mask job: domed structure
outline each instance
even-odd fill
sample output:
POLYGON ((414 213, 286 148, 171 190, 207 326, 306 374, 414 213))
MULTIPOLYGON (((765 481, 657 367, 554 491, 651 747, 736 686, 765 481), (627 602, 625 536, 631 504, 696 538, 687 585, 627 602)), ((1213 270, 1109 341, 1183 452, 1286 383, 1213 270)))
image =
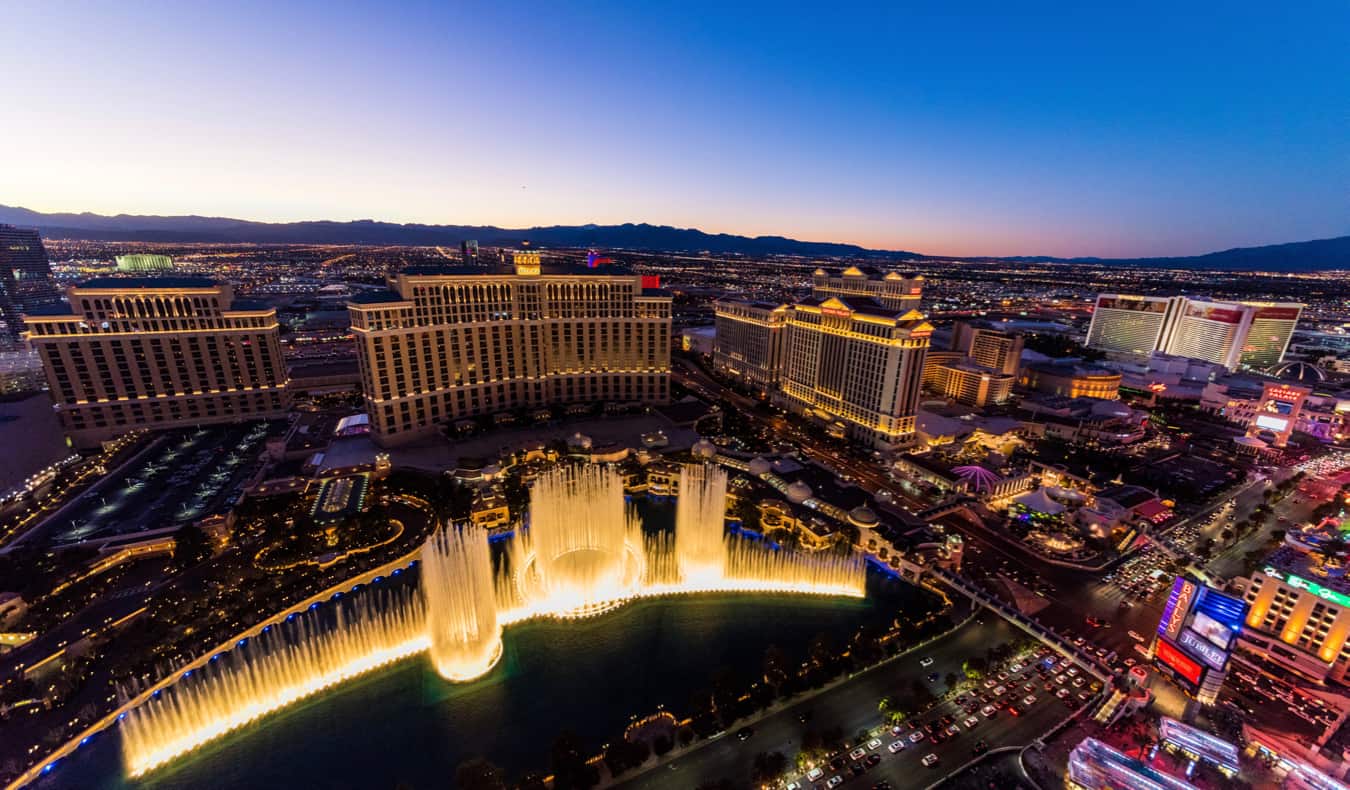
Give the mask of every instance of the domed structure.
POLYGON ((812 489, 805 483, 799 480, 792 483, 788 486, 786 493, 788 500, 796 504, 800 504, 811 497, 812 493, 812 489))
POLYGON ((715 445, 710 441, 706 439, 701 439, 695 443, 691 449, 691 453, 695 458, 704 459, 710 459, 715 456, 717 449, 715 445))
POLYGON ((1282 380, 1307 384, 1316 384, 1326 381, 1327 373, 1320 367, 1311 363, 1303 361, 1290 361, 1275 366, 1270 369, 1271 374, 1282 380))
POLYGON ((771 465, 769 461, 762 457, 756 457, 749 462, 748 467, 749 473, 757 477, 764 475, 771 471, 771 465))
POLYGON ((894 494, 888 489, 882 489, 878 490, 874 495, 874 499, 881 504, 893 504, 895 500, 894 494))
POLYGON ((859 505, 850 511, 848 515, 849 520, 852 524, 861 528, 868 528, 876 526, 879 520, 875 513, 870 509, 863 505, 859 505))
POLYGON ((569 447, 579 449, 588 450, 592 447, 593 441, 590 437, 577 431, 568 440, 569 447))

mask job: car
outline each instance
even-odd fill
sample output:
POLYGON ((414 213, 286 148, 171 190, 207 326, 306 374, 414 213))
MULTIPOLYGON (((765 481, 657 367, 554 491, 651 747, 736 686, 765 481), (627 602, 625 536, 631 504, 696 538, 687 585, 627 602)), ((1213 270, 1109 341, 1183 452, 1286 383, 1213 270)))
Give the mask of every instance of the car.
POLYGON ((1060 674, 1055 676, 1054 680, 1057 684, 1061 685, 1068 681, 1068 676, 1064 674, 1060 674))
POLYGON ((1033 682, 1028 682, 1023 685, 1022 689, 1027 692, 1031 692, 1035 690, 1036 684, 1033 682))
POLYGON ((882 740, 874 738, 867 742, 866 747, 869 750, 876 750, 882 746, 882 740))
POLYGON ((1024 712, 1015 705, 1009 705, 1008 712, 1013 716, 1020 716, 1024 712))
POLYGON ((980 755, 988 751, 988 744, 981 738, 972 748, 972 753, 976 755, 980 755))
POLYGON ((858 747, 851 751, 848 756, 852 760, 861 760, 866 754, 866 750, 861 747, 858 747))
POLYGON ((999 684, 994 690, 995 695, 1000 696, 1006 693, 1007 690, 1005 686, 999 684))
POLYGON ((826 786, 829 788, 834 788, 838 787, 843 784, 844 780, 843 777, 837 775, 832 777, 827 781, 826 786))
POLYGON ((1019 662, 1011 665, 1009 670, 1014 673, 1020 672, 1023 668, 1023 664, 1019 662))
POLYGON ((981 710, 981 714, 986 718, 992 718, 996 716, 997 710, 993 705, 985 705, 981 710))
POLYGON ((984 688, 992 688, 997 685, 997 681, 993 678, 989 678, 984 681, 984 688))
POLYGON ((1128 657, 1123 661, 1125 668, 1130 668, 1134 666, 1138 663, 1137 660, 1132 657, 1128 657))
POLYGON ((935 753, 930 753, 923 758, 922 759, 922 764, 926 767, 932 767, 938 763, 939 759, 935 753))
POLYGON ((749 727, 744 727, 736 732, 736 737, 742 741, 748 740, 754 733, 753 729, 749 727))
POLYGON ((976 727, 980 722, 979 718, 975 716, 970 716, 964 720, 964 726, 968 729, 972 729, 976 727))
POLYGON ((921 667, 926 667, 930 666, 934 663, 934 659, 930 657, 923 657, 920 662, 921 667))
POLYGON ((888 745, 888 750, 893 754, 902 751, 905 747, 905 742, 902 740, 897 740, 888 745))
POLYGON ((878 765, 881 761, 881 755, 873 753, 868 756, 864 761, 864 767, 869 769, 878 765))
POLYGON ((1005 672, 1000 672, 996 674, 999 681, 1006 681, 1008 678, 1008 674, 1005 672))
POLYGON ((904 730, 904 726, 897 724, 891 727, 890 731, 893 736, 898 736, 902 734, 904 730))
POLYGON ((1069 698, 1071 696, 1071 692, 1065 688, 1061 688, 1056 692, 1055 696, 1061 700, 1069 698))
POLYGON ((1128 631, 1128 636, 1132 639, 1137 642, 1141 642, 1145 641, 1145 637, 1134 630, 1128 631))
POLYGON ((1030 694, 1023 698, 1022 703, 1028 707, 1034 704, 1037 698, 1033 695, 1030 694))
POLYGON ((1080 673, 1078 667, 1071 667, 1067 670, 1067 674, 1072 677, 1076 676, 1080 673))
POLYGON ((1083 678, 1079 677, 1073 679, 1072 684, 1076 689, 1083 686, 1085 682, 1083 678))
POLYGON ((824 777, 824 769, 819 767, 811 768, 806 775, 807 780, 813 782, 814 782, 824 777))
POLYGON ((918 743, 923 740, 925 736, 924 732, 920 730, 917 730, 909 735, 909 741, 913 743, 918 743))
POLYGON ((954 724, 950 726, 944 731, 951 736, 956 736, 961 734, 961 730, 959 725, 954 724))
POLYGON ((929 683, 936 683, 939 679, 939 673, 934 672, 927 675, 926 678, 929 683))

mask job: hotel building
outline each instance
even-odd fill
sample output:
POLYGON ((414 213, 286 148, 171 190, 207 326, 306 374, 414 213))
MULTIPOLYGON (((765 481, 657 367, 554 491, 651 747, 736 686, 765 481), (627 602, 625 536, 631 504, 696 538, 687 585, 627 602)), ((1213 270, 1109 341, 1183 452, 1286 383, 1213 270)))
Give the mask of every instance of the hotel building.
POLYGON ((47 254, 37 230, 0 224, 0 320, 4 321, 3 333, 10 342, 18 339, 24 328, 21 316, 60 301, 60 293, 53 281, 47 254))
POLYGON ((1170 317, 1171 300, 1166 297, 1134 296, 1111 294, 1100 294, 1097 299, 1086 341, 1087 347, 1103 351, 1146 355, 1159 349, 1170 317))
POLYGON ((808 299, 793 305, 788 315, 788 332, 781 388, 783 403, 794 411, 845 424, 847 434, 880 449, 891 449, 911 443, 915 437, 915 420, 924 365, 933 329, 917 311, 890 308, 869 297, 833 297, 808 299))
POLYGON ((919 308, 925 278, 921 275, 908 276, 893 272, 885 273, 872 267, 851 266, 837 275, 831 275, 823 269, 814 270, 812 282, 812 296, 819 300, 835 297, 864 297, 873 299, 885 307, 904 312, 919 308))
POLYGON ((95 278, 67 290, 68 303, 58 303, 25 315, 28 338, 41 356, 54 404, 65 430, 77 446, 88 448, 137 428, 153 428, 239 421, 246 418, 283 416, 288 408, 286 371, 279 343, 279 326, 274 308, 233 299, 231 286, 199 277, 117 278, 95 278))
POLYGON ((972 363, 1001 374, 1012 376, 1017 374, 1024 345, 1024 338, 1020 333, 1001 330, 993 326, 962 321, 956 323, 953 330, 953 349, 964 353, 972 363))
POLYGON ((1103 294, 1098 297, 1086 345, 1101 350, 1145 355, 1155 352, 1208 361, 1232 370, 1242 367, 1266 368, 1279 363, 1291 339, 1303 306, 1297 303, 1221 302, 1179 296, 1167 298, 1103 294))
POLYGON ((1347 674, 1350 670, 1350 582, 1337 567, 1332 576, 1327 573, 1321 561, 1313 556, 1312 547, 1296 545, 1299 540, 1292 535, 1285 540, 1290 544, 1277 549, 1249 579, 1236 579, 1250 608, 1238 645, 1245 650, 1258 654, 1297 674, 1317 682, 1330 681, 1347 684, 1347 674))
POLYGON ((789 304, 718 300, 714 303, 715 313, 715 338, 713 354, 714 368, 765 393, 775 387, 780 379, 786 342, 789 304))
POLYGON ((597 272, 544 273, 538 252, 515 254, 515 272, 495 274, 461 267, 416 267, 389 277, 389 290, 357 296, 348 302, 365 398, 376 441, 392 446, 439 431, 439 425, 458 419, 556 403, 622 402, 659 403, 668 401, 671 333, 671 296, 644 285, 645 277, 597 272))
POLYGON ((1010 397, 1015 377, 968 361, 965 356, 956 361, 941 361, 925 364, 924 383, 935 392, 958 402, 979 408, 994 404, 1004 404, 1010 397))

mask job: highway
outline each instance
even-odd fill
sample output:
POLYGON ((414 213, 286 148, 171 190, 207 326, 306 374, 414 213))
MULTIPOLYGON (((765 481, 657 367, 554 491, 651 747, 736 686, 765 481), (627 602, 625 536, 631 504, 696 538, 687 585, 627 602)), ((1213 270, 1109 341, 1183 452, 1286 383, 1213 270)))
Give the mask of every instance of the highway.
MULTIPOLYGON (((739 726, 711 741, 617 785, 628 790, 690 790, 705 782, 727 779, 739 786, 751 783, 753 759, 757 753, 778 751, 792 761, 800 749, 803 734, 808 728, 821 732, 837 726, 849 737, 863 729, 877 728, 882 722, 877 706, 880 699, 936 672, 941 679, 949 672, 960 673, 965 658, 982 655, 994 644, 1025 639, 1024 634, 994 615, 985 612, 981 622, 971 622, 925 648, 864 673, 820 695, 775 712, 752 725, 753 734, 743 742, 734 735, 739 726), (924 656, 934 659, 929 667, 919 665, 924 656), (797 716, 810 714, 805 725, 797 716)), ((1026 714, 1016 717, 1000 711, 993 720, 982 717, 975 728, 939 745, 906 743, 906 749, 892 756, 885 746, 897 739, 887 734, 876 753, 882 755, 880 765, 845 783, 845 787, 867 787, 886 779, 894 788, 921 787, 936 781, 973 758, 972 746, 983 738, 990 748, 1026 744, 1066 717, 1074 710, 1043 689, 1038 677, 1037 701, 1026 714), (931 768, 922 767, 921 759, 932 752, 940 761, 931 768)), ((944 702, 914 721, 923 722, 954 710, 952 703, 944 702)), ((945 691, 941 680, 930 686, 936 694, 945 691)), ((787 779, 801 781, 801 776, 793 773, 787 779)), ((967 717, 961 712, 958 721, 967 717)))

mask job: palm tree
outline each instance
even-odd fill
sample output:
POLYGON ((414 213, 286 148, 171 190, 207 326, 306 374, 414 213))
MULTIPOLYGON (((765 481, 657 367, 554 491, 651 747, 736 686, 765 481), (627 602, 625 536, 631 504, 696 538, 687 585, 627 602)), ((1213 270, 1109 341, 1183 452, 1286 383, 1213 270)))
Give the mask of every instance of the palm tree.
POLYGON ((1350 547, 1350 543, 1343 537, 1339 535, 1335 535, 1322 542, 1317 548, 1317 552, 1322 558, 1324 564, 1331 564, 1339 562, 1340 558, 1350 547))

